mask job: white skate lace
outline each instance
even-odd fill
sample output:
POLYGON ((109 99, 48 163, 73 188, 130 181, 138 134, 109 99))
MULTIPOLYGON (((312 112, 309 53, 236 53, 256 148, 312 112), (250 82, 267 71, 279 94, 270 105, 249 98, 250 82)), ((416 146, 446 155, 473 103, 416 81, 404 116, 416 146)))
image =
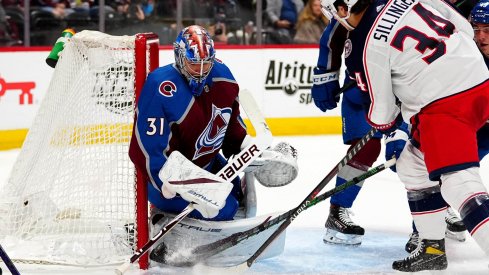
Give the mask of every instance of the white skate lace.
POLYGON ((419 234, 417 232, 413 232, 412 234, 411 232, 409 239, 410 237, 409 242, 412 243, 418 244, 419 242, 419 234))
POLYGON ((411 252, 411 254, 404 260, 410 260, 414 258, 415 258, 420 255, 423 250, 424 246, 424 244, 421 240, 420 242, 419 240, 417 248, 411 252))
POLYGON ((354 216, 353 210, 352 212, 349 208, 345 208, 341 207, 339 209, 339 218, 342 222, 346 224, 346 225, 355 226, 356 224, 351 220, 350 215, 354 216))

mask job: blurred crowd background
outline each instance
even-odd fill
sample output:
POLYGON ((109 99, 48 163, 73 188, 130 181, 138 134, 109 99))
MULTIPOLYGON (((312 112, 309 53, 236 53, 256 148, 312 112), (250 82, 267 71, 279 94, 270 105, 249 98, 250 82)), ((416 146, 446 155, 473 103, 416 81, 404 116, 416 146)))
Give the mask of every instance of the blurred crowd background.
POLYGON ((97 30, 114 35, 131 35, 143 32, 153 32, 159 35, 161 45, 170 45, 184 26, 198 24, 208 28, 216 43, 240 45, 297 43, 317 43, 327 21, 320 11, 320 0, 0 0, 0 47, 17 46, 52 46, 65 28, 72 28, 76 31, 87 30, 97 30))
MULTIPOLYGON (((87 30, 97 30, 114 35, 131 35, 144 32, 153 32, 159 35, 161 45, 171 45, 179 31, 185 26, 198 24, 206 27, 213 36, 216 44, 252 45, 271 44, 317 44, 323 30, 328 23, 320 8, 320 0, 0 0, 0 47, 19 46, 52 46, 65 28, 72 28, 76 31, 87 30)), ((464 0, 459 2, 467 2, 468 12, 476 0, 464 0)))

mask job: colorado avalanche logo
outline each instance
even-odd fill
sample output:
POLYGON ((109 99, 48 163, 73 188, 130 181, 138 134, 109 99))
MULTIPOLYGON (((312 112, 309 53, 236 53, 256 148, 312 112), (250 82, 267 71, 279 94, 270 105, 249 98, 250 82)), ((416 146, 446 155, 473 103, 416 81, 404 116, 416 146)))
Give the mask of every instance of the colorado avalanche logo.
POLYGON ((175 92, 176 94, 177 90, 176 85, 171 81, 164 81, 160 84, 159 89, 159 93, 166 97, 172 97, 175 92))
POLYGON ((206 127, 197 140, 195 144, 195 153, 193 157, 193 161, 203 155, 208 154, 213 152, 221 147, 232 112, 231 108, 219 108, 212 104, 212 117, 206 127))
POLYGON ((350 54, 352 51, 352 43, 350 39, 347 39, 345 42, 344 46, 344 50, 345 54, 344 58, 347 58, 350 54))

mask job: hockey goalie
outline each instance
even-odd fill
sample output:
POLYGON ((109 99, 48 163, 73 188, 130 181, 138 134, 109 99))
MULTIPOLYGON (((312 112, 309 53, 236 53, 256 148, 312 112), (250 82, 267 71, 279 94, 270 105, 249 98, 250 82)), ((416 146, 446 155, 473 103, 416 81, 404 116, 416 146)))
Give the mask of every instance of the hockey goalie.
MULTIPOLYGON (((239 91, 239 87, 228 67, 216 58, 212 39, 204 28, 195 25, 183 29, 174 43, 175 63, 161 67, 149 74, 137 104, 135 124, 129 152, 131 159, 148 182, 148 198, 152 206, 151 215, 151 235, 155 234, 170 220, 191 204, 195 209, 154 245, 149 257, 153 263, 180 265, 186 252, 197 246, 217 240, 261 224, 269 217, 255 217, 256 210, 255 177, 265 186, 274 187, 289 184, 297 175, 297 151, 287 143, 280 143, 270 149, 272 137, 269 130, 255 106, 239 91), (244 109, 257 132, 256 138, 249 136, 240 115, 240 106, 244 109), (246 172, 244 177, 238 177, 242 172, 246 172)), ((225 265, 234 265, 243 261, 253 253, 274 229, 273 228, 205 260, 206 264, 225 265)), ((285 234, 262 256, 270 257, 283 252, 285 234)))

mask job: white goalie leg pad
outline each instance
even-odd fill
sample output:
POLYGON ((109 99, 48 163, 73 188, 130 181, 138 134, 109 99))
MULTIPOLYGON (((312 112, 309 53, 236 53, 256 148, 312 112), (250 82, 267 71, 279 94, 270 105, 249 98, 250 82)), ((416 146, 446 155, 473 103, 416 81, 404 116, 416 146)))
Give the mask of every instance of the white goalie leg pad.
POLYGON ((224 207, 226 199, 232 190, 233 186, 230 182, 226 182, 218 176, 211 173, 197 166, 190 161, 178 151, 173 151, 165 164, 159 172, 159 177, 163 183, 162 193, 166 198, 170 198, 177 193, 184 199, 195 204, 194 207, 206 218, 212 218, 218 215, 219 210, 224 207))
MULTIPOLYGON (((163 242, 168 249, 163 258, 167 266, 179 266, 179 263, 192 256, 191 251, 198 246, 214 242, 240 232, 248 230, 280 215, 283 212, 278 212, 251 218, 237 219, 226 221, 212 221, 189 218, 185 218, 172 230, 162 237, 158 243, 163 242)), ((267 229, 236 244, 231 247, 205 259, 205 264, 215 266, 232 266, 240 264, 247 260, 266 240, 278 227, 281 223, 267 229)), ((277 256, 284 252, 286 232, 285 230, 264 252, 257 260, 265 259, 277 256)), ((157 232, 172 219, 175 217, 175 214, 162 212, 156 208, 152 208, 152 221, 157 221, 153 230, 157 232), (163 218, 160 220, 156 219, 154 215, 158 215, 163 218)), ((151 266, 160 266, 160 263, 153 261, 151 266)), ((225 272, 220 274, 230 274, 225 272)))
POLYGON ((264 151, 263 154, 252 164, 258 163, 260 167, 254 171, 254 174, 259 183, 267 187, 277 187, 286 185, 293 181, 297 176, 298 172, 297 157, 297 150, 289 144, 285 142, 279 142, 273 149, 264 151))

